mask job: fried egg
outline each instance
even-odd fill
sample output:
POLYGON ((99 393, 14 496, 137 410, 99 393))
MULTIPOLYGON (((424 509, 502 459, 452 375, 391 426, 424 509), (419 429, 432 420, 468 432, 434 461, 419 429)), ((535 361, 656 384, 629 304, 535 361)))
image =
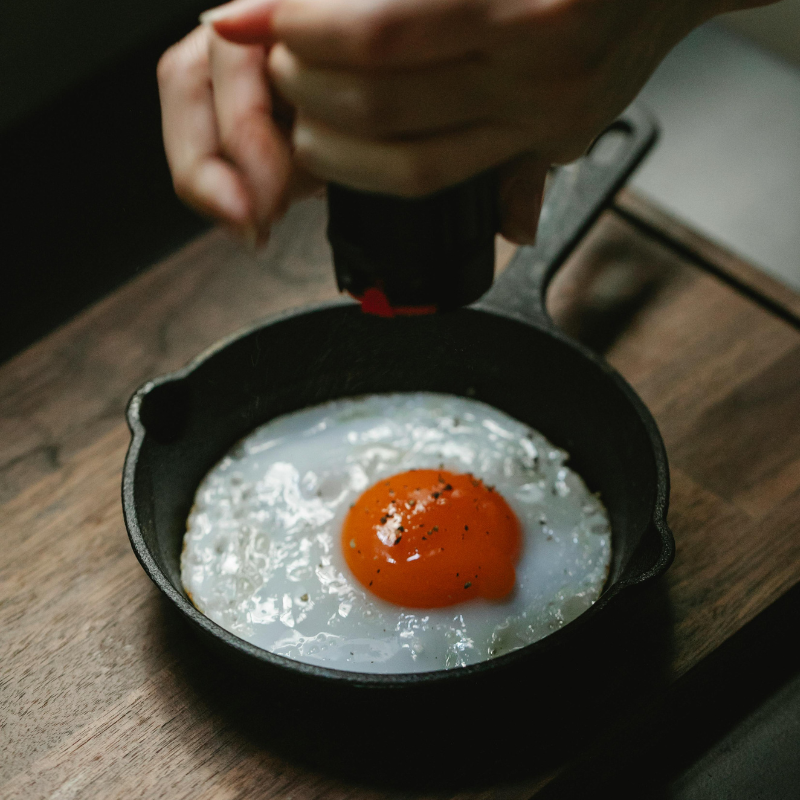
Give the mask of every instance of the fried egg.
POLYGON ((181 561, 182 582, 195 607, 228 631, 266 650, 305 663, 358 672, 383 673, 425 672, 474 664, 531 644, 575 619, 598 599, 608 575, 611 555, 611 525, 601 501, 566 464, 568 455, 533 429, 496 409, 472 399, 431 392, 347 398, 278 417, 248 435, 214 466, 199 486, 188 521, 181 561))

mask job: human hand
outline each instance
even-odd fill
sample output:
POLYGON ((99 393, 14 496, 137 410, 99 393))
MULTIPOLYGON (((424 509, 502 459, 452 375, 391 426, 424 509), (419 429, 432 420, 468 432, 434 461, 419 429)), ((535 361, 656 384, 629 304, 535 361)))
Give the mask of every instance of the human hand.
POLYGON ((269 51, 267 66, 273 83, 298 112, 293 134, 294 157, 316 176, 364 190, 408 196, 425 195, 494 166, 504 165, 501 170, 501 205, 504 234, 517 241, 530 241, 534 237, 545 173, 551 163, 565 163, 581 155, 601 131, 631 101, 657 64, 678 40, 717 9, 699 0, 427 0, 237 0, 205 16, 221 36, 240 43, 262 43, 269 51))
POLYGON ((714 14, 769 2, 765 0, 374 0, 236 0, 207 14, 214 31, 201 27, 167 52, 159 66, 166 149, 177 192, 189 204, 254 240, 265 240, 270 225, 293 198, 319 186, 310 175, 367 190, 410 196, 426 194, 499 164, 502 232, 516 242, 533 241, 548 165, 571 160, 584 152, 598 133, 631 101, 657 63, 686 32, 714 14), (299 112, 292 132, 286 116, 278 123, 281 100, 267 75, 299 112))
POLYGON ((241 46, 224 41, 207 26, 200 26, 164 54, 159 63, 158 74, 165 148, 176 191, 181 199, 200 213, 218 220, 254 247, 266 241, 271 223, 281 216, 291 201, 321 186, 321 182, 308 174, 293 159, 290 138, 290 116, 270 89, 266 68, 266 52, 263 46, 241 46))
MULTIPOLYGON (((271 224, 283 214, 291 201, 320 189, 325 181, 310 174, 294 157, 291 139, 291 110, 271 88, 267 74, 267 49, 262 45, 242 45, 227 43, 208 26, 201 26, 170 48, 160 59, 158 70, 164 144, 176 193, 189 207, 218 221, 254 248, 267 241, 271 224)), ((514 211, 534 234, 547 166, 531 156, 522 156, 501 172, 501 199, 505 232, 513 239, 514 211)))

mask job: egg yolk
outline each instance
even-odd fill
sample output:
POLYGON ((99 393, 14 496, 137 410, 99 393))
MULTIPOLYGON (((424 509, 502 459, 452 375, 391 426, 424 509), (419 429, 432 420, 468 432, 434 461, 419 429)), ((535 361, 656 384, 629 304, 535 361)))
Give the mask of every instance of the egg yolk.
POLYGON ((478 597, 501 599, 510 593, 515 584, 515 565, 521 550, 521 526, 514 513, 500 494, 470 474, 457 474, 446 471, 420 469, 401 473, 379 482, 365 491, 351 508, 343 524, 342 545, 347 563, 358 580, 379 598, 403 606, 421 608, 443 607, 478 597))

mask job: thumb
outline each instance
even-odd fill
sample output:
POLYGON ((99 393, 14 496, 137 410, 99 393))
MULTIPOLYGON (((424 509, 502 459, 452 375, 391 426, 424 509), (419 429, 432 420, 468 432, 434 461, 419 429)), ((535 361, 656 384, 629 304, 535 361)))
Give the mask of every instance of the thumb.
POLYGON ((500 168, 499 195, 499 204, 501 220, 501 232, 504 237, 518 244, 533 244, 535 240, 549 165, 533 154, 524 154, 509 162, 500 168))

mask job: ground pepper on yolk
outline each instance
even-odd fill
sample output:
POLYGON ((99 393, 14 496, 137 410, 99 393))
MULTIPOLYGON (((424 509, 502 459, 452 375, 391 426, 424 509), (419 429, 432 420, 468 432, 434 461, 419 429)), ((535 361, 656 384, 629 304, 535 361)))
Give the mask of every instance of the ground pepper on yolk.
POLYGON ((418 608, 436 608, 455 604, 477 597, 499 600, 510 593, 515 584, 515 564, 521 552, 522 536, 520 523, 502 496, 473 475, 421 469, 402 473, 380 481, 363 493, 349 511, 342 528, 342 545, 346 561, 359 582, 380 598, 399 605, 418 608))

